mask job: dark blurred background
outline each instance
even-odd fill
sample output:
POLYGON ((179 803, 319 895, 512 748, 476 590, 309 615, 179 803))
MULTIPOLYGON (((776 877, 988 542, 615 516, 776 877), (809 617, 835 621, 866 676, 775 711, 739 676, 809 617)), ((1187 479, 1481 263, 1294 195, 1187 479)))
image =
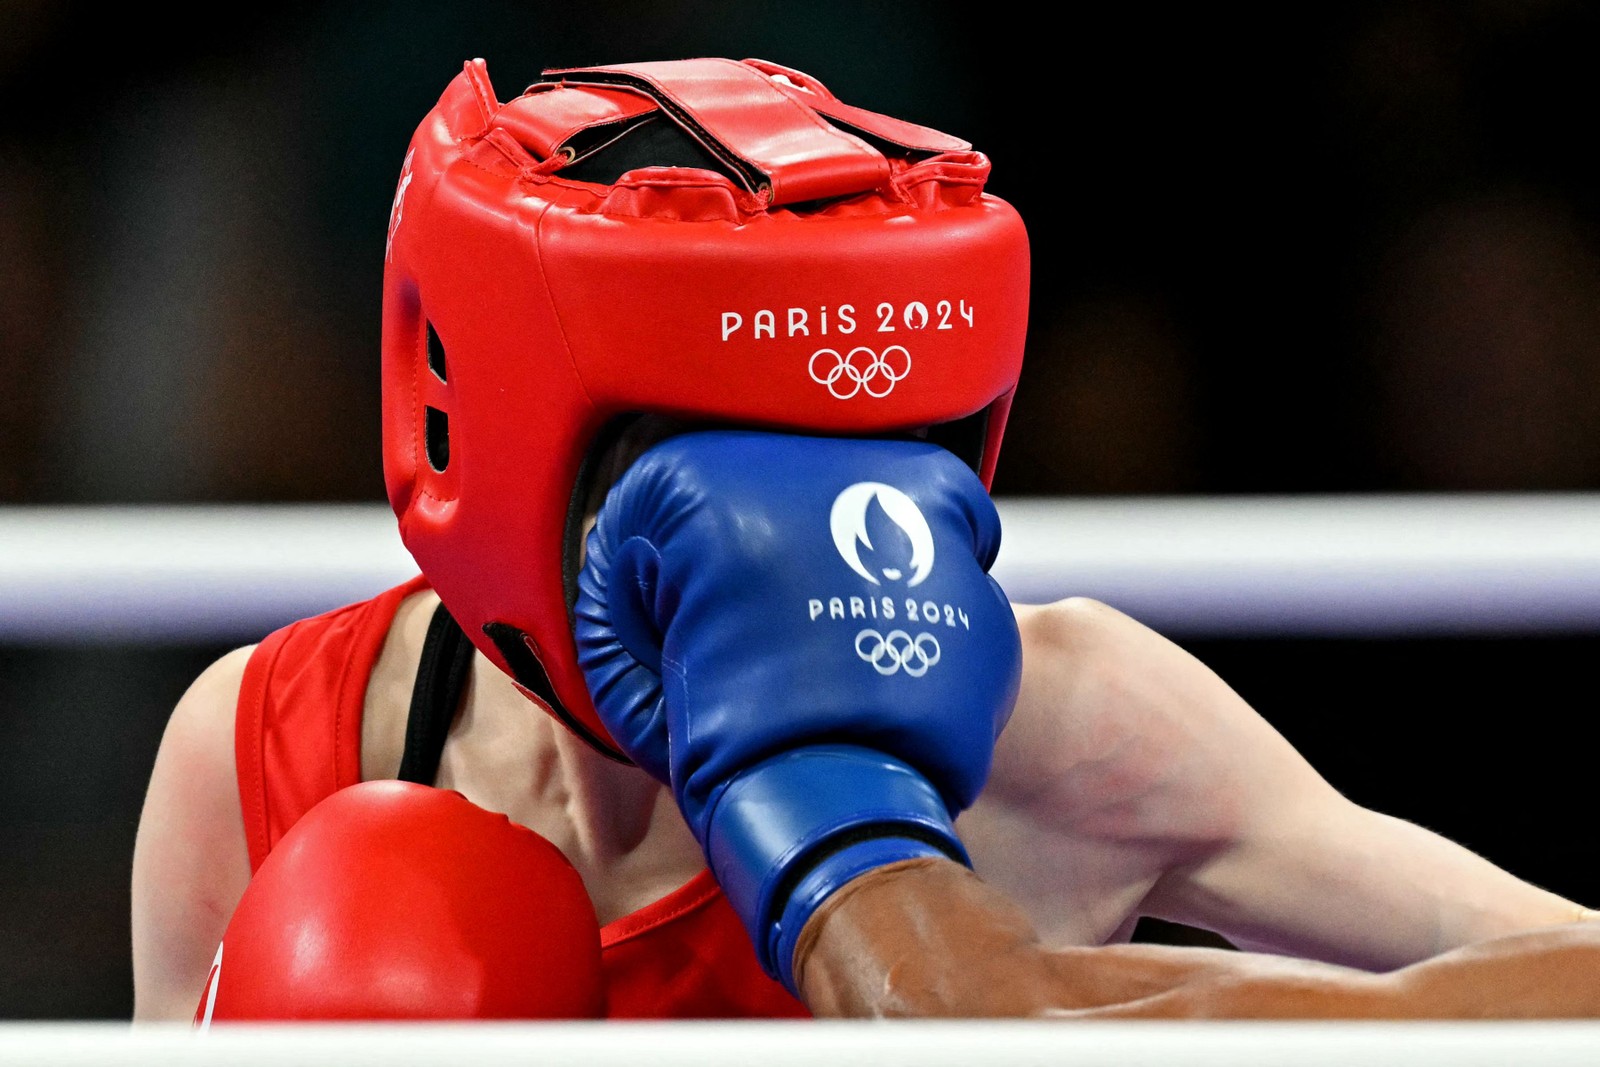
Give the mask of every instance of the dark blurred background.
MULTIPOLYGON (((1266 15, 1130 4, 1051 8, 1049 22, 957 3, 844 2, 775 6, 744 2, 241 4, 166 15, 141 5, 3 0, 0 32, 0 503, 379 500, 377 300, 387 212, 409 133, 466 57, 484 56, 504 100, 545 67, 708 54, 764 57, 813 73, 845 100, 964 135, 996 160, 992 186, 1028 219, 1035 256, 1030 351, 996 490, 1010 495, 1600 489, 1600 189, 1592 143, 1600 74, 1600 10, 1556 0, 1292 4, 1266 15)), ((1590 813, 1594 759, 1593 634, 1536 639, 1188 641, 1353 798, 1444 831, 1531 879, 1594 904, 1600 893, 1590 813)), ((120 1017, 131 1011, 126 883, 138 808, 166 714, 191 677, 222 648, 0 648, 0 1017, 120 1017)))

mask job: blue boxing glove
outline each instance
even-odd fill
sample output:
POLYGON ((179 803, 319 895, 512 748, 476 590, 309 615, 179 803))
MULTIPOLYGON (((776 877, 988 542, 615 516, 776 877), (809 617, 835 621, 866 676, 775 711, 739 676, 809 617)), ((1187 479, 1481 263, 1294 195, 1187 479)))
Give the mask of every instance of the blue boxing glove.
POLYGON ((706 431, 677 436, 648 450, 612 488, 589 537, 575 612, 579 658, 603 722, 625 753, 672 791, 713 872, 749 932, 763 966, 793 990, 792 953, 805 922, 830 894, 862 873, 899 860, 940 856, 968 862, 952 820, 976 799, 988 775, 994 744, 1017 698, 1021 644, 1010 604, 988 573, 1001 532, 994 506, 974 473, 949 452, 928 443, 804 437, 744 431, 706 431))

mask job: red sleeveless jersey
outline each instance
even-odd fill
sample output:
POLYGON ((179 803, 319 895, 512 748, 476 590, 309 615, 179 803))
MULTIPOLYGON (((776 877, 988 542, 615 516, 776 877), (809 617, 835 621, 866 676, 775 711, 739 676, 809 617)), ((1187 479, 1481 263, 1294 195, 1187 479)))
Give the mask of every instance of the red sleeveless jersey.
MULTIPOLYGON (((360 781, 360 739, 366 687, 396 612, 406 596, 428 587, 420 577, 369 600, 286 626, 265 639, 252 654, 244 674, 236 717, 236 763, 252 872, 301 816, 330 794, 360 781)), ((762 972, 739 919, 707 871, 703 871, 669 895, 602 928, 603 964, 608 986, 608 1016, 617 1018, 805 1017, 806 1008, 762 972)))

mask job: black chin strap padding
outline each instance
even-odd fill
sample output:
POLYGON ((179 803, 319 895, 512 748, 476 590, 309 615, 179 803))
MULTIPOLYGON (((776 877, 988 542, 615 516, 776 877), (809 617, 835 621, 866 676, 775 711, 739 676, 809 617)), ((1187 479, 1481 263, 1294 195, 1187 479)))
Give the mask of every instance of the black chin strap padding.
POLYGON ((462 630, 441 603, 432 616, 421 654, 408 715, 403 758, 398 775, 398 780, 431 786, 435 782, 445 742, 458 709, 469 676, 474 648, 462 630))
POLYGON ((547 706, 554 715, 575 734, 599 753, 615 761, 632 766, 632 761, 596 735, 568 711, 558 698, 543 666, 528 644, 525 632, 505 622, 489 622, 482 629, 503 655, 515 681, 547 706))

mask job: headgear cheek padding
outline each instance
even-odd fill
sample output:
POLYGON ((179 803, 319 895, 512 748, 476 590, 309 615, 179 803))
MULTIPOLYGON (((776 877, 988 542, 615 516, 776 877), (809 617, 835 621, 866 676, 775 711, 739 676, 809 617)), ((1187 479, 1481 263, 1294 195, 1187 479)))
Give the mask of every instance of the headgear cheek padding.
POLYGON ((988 485, 1021 365, 1029 284, 1026 232, 1012 207, 982 192, 990 164, 965 141, 842 103, 809 76, 762 61, 698 60, 554 71, 510 103, 498 103, 481 59, 468 63, 415 133, 396 192, 387 238, 383 330, 384 442, 387 489, 405 542, 445 604, 479 649, 595 748, 619 756, 596 716, 577 663, 570 617, 585 462, 623 415, 656 414, 703 422, 839 435, 880 435, 925 430, 964 455, 988 485))

